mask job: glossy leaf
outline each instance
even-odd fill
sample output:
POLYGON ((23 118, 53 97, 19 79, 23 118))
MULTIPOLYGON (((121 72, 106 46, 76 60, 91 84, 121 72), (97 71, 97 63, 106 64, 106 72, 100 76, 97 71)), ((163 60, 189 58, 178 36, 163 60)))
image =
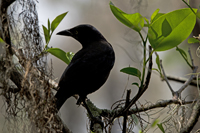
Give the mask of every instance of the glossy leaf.
POLYGON ((50 36, 47 28, 43 25, 42 25, 45 38, 46 44, 48 44, 50 39, 50 36))
POLYGON ((135 85, 139 87, 139 84, 135 82, 131 84, 134 85, 135 85))
POLYGON ((144 24, 144 26, 149 27, 149 20, 147 18, 143 17, 147 24, 144 24))
POLYGON ((161 124, 157 124, 158 128, 163 132, 161 133, 165 133, 164 129, 162 125, 162 122, 161 124))
POLYGON ((70 63, 74 55, 74 53, 70 52, 65 53, 67 54, 67 57, 69 61, 70 63))
POLYGON ((162 71, 155 68, 153 68, 151 69, 157 71, 160 75, 161 78, 163 78, 163 76, 161 72, 162 71))
POLYGON ((138 69, 131 67, 126 67, 128 68, 124 68, 119 71, 130 75, 135 76, 139 78, 141 81, 141 73, 138 69))
POLYGON ((151 127, 154 127, 158 124, 159 120, 160 119, 156 119, 156 121, 155 119, 151 125, 151 127))
POLYGON ((141 31, 141 30, 144 26, 144 20, 141 14, 137 13, 132 14, 128 14, 119 9, 120 8, 115 7, 113 3, 111 1, 110 3, 110 7, 112 12, 119 21, 125 25, 138 32, 141 31))
POLYGON ((151 16, 151 21, 152 23, 155 17, 158 13, 160 9, 156 9, 158 10, 155 10, 153 14, 151 16))
POLYGON ((50 20, 48 18, 48 32, 50 36, 50 20))
POLYGON ((5 43, 3 39, 0 37, 0 43, 5 43))
POLYGON ((55 56, 66 63, 67 64, 69 64, 73 56, 73 54, 74 53, 70 52, 67 53, 62 50, 58 48, 50 48, 47 50, 45 50, 55 56))
MULTIPOLYGON (((168 50, 177 46, 178 45, 188 37, 192 31, 196 22, 196 15, 188 8, 184 8, 186 9, 180 9, 163 15, 156 19, 150 26, 148 31, 148 35, 149 41, 152 47, 155 51, 163 51, 168 50)), ((194 9, 195 13, 197 10, 198 9, 194 9)))
POLYGON ((157 19, 163 15, 165 14, 163 13, 157 13, 153 20, 150 22, 152 23, 157 20, 157 19))
POLYGON ((200 43, 200 40, 199 40, 195 38, 189 38, 188 41, 188 43, 191 43, 189 44, 194 43, 200 43))
POLYGON ((56 28, 66 15, 68 12, 66 12, 58 16, 52 21, 51 26, 51 31, 53 32, 56 28))

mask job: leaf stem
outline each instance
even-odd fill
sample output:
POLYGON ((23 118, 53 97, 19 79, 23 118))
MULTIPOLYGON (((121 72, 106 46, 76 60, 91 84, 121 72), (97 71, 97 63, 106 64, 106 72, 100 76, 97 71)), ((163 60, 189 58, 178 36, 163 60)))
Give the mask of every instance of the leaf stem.
POLYGON ((196 14, 189 4, 184 0, 182 0, 192 11, 195 15, 196 15, 196 14))
MULTIPOLYGON (((187 58, 179 51, 179 52, 183 58, 189 66, 192 70, 193 68, 193 67, 189 62, 187 58)), ((179 48, 177 47, 176 47, 177 49, 179 48)))

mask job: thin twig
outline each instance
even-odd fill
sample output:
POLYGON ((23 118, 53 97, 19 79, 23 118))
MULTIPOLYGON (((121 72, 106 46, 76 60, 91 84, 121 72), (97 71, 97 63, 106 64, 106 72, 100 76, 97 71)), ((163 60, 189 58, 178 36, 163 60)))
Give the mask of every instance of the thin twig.
POLYGON ((152 62, 152 58, 151 54, 152 50, 151 46, 149 46, 149 60, 148 73, 147 74, 145 83, 142 88, 139 88, 139 90, 136 96, 131 100, 129 105, 124 109, 124 113, 125 112, 130 109, 130 108, 134 103, 135 105, 135 103, 142 95, 147 89, 149 84, 152 71, 152 67, 153 63, 152 62))
POLYGON ((121 111, 114 115, 113 116, 113 117, 110 122, 114 122, 113 121, 116 117, 116 115, 123 115, 124 113, 124 112, 128 111, 133 104, 135 104, 135 103, 142 95, 147 89, 149 84, 152 71, 152 64, 153 66, 151 53, 152 49, 150 45, 149 47, 149 59, 150 57, 149 61, 148 72, 146 78, 145 84, 141 86, 143 87, 142 88, 140 87, 138 92, 135 97, 131 100, 128 106, 123 108, 122 109, 121 111))
POLYGON ((164 78, 164 79, 166 82, 172 94, 173 95, 174 95, 174 91, 171 86, 166 75, 162 64, 162 60, 160 60, 160 65, 164 78))
MULTIPOLYGON (((121 133, 126 133, 127 126, 126 128, 127 122, 128 112, 125 112, 124 114, 123 127, 123 132, 121 133)), ((131 90, 127 90, 127 93, 125 106, 126 108, 129 104, 129 102, 131 90)))
MULTIPOLYGON (((190 77, 183 85, 183 86, 176 92, 180 94, 192 81, 195 77, 195 76, 196 75, 192 74, 190 77)), ((195 73, 197 72, 198 66, 194 66, 193 73, 195 73)))
POLYGON ((193 67, 194 65, 194 61, 192 57, 190 48, 189 46, 188 51, 191 61, 193 67))
MULTIPOLYGON (((170 80, 182 83, 184 83, 189 79, 181 77, 180 77, 169 75, 167 75, 167 79, 170 80)), ((194 86, 198 86, 197 85, 196 81, 194 81, 195 79, 194 77, 193 81, 188 85, 194 86)), ((199 84, 199 86, 200 86, 200 85, 199 84)))

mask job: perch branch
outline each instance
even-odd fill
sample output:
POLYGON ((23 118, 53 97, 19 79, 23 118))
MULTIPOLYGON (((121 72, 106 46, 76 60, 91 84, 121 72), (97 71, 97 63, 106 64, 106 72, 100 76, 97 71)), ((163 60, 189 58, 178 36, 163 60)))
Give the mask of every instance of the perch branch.
POLYGON ((190 117, 185 127, 181 129, 183 130, 180 131, 180 133, 189 133, 194 127, 198 121, 198 119, 200 115, 200 103, 199 102, 195 102, 197 103, 193 106, 193 109, 190 117))
MULTIPOLYGON (((165 100, 159 101, 153 104, 150 104, 144 105, 140 107, 131 108, 128 112, 128 116, 129 115, 141 112, 147 111, 152 109, 161 108, 165 107, 171 104, 173 104, 184 105, 198 102, 196 100, 190 101, 182 101, 174 99, 169 99, 171 100, 165 100)), ((104 117, 108 117, 115 116, 115 118, 122 116, 120 114, 120 112, 124 109, 122 108, 117 110, 112 110, 102 109, 101 112, 101 116, 104 117)))

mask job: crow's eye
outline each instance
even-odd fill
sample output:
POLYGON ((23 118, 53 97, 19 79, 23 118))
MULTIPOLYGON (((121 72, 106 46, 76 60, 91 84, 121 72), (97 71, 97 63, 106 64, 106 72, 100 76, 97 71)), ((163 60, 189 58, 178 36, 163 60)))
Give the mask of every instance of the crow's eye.
POLYGON ((76 36, 78 33, 77 29, 75 32, 76 36))

